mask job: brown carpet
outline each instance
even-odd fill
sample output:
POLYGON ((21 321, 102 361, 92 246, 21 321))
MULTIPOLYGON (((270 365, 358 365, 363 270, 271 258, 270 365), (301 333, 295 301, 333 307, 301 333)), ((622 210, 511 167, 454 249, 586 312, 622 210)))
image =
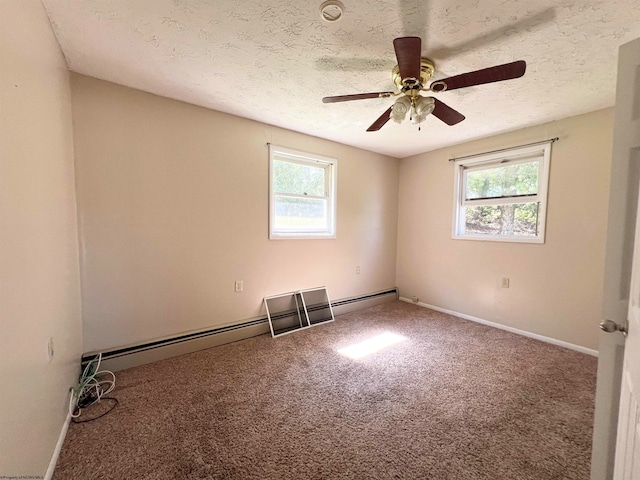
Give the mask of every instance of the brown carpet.
POLYGON ((521 480, 588 479, 597 359, 589 356, 398 301, 337 317, 336 321, 275 339, 263 336, 119 372, 114 393, 120 404, 111 413, 93 422, 71 425, 53 478, 58 479, 360 479, 516 479, 521 480), (356 361, 339 354, 336 350, 385 332, 403 335, 407 340, 356 361))

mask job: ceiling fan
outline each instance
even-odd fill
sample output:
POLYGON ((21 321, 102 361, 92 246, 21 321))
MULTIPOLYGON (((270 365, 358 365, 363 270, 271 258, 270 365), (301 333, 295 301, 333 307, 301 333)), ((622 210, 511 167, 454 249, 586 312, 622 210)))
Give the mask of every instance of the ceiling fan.
POLYGON ((518 78, 524 75, 526 68, 526 62, 521 60, 454 76, 433 82, 427 88, 426 85, 433 75, 435 70, 434 63, 429 59, 421 56, 421 39, 417 37, 399 37, 393 41, 396 56, 398 63, 392 71, 392 79, 400 91, 396 93, 390 91, 323 97, 323 103, 332 103, 364 99, 400 96, 366 131, 377 131, 391 119, 400 124, 409 112, 412 123, 419 124, 425 119, 427 115, 432 114, 448 125, 454 125, 465 119, 462 114, 434 97, 420 95, 421 91, 434 92, 442 92, 472 86, 518 78))

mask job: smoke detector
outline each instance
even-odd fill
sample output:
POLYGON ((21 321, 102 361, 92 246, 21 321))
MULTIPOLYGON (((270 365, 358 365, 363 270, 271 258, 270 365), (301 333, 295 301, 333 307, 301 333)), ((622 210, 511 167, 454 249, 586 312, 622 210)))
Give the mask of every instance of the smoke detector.
POLYGON ((336 0, 328 0, 321 4, 320 8, 321 18, 327 22, 331 23, 336 22, 341 19, 344 11, 344 5, 340 1, 336 0))

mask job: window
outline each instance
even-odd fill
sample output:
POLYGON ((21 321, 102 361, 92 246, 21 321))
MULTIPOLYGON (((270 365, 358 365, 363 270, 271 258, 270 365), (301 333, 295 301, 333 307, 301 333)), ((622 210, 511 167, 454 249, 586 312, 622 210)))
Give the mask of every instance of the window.
POLYGON ((454 238, 518 242, 544 243, 545 222, 551 143, 541 145, 511 149, 505 152, 486 154, 465 159, 456 160, 454 238))
POLYGON ((270 145, 270 215, 269 220, 270 230, 269 239, 288 238, 335 238, 336 184, 337 160, 270 145))

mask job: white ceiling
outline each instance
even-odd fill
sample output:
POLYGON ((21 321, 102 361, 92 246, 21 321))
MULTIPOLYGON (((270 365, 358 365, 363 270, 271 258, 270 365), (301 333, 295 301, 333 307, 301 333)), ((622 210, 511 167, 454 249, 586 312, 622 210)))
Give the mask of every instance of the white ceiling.
POLYGON ((183 101, 400 158, 473 139, 600 109, 614 105, 617 46, 640 36, 640 1, 632 0, 581 1, 577 0, 343 0, 346 10, 340 22, 326 23, 320 17, 318 0, 43 0, 57 37, 72 71, 183 101), (522 59, 529 65, 524 78, 435 94, 438 98, 467 116, 465 122, 449 127, 433 116, 427 117, 420 131, 411 123, 388 122, 379 132, 365 132, 366 128, 393 103, 393 99, 374 99, 332 104, 321 104, 322 96, 394 90, 390 71, 396 63, 392 41, 397 36, 419 35, 423 41, 423 54, 436 62, 436 79, 522 59))

